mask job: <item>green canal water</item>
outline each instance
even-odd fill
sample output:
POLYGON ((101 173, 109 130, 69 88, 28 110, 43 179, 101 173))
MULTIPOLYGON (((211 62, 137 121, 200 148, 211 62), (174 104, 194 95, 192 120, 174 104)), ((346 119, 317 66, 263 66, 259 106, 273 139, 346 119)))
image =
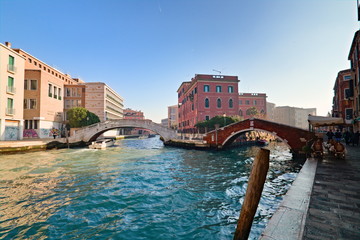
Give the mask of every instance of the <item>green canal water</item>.
MULTIPOLYGON (((257 147, 241 147, 223 151, 205 151, 181 149, 164 146, 157 137, 143 140, 119 140, 116 145, 106 150, 68 149, 0 156, 0 239, 163 239, 232 239, 245 193, 250 169, 257 147)), ((250 238, 257 240, 270 217, 274 212, 300 169, 302 162, 293 161, 287 148, 280 145, 270 145, 271 153, 271 164, 261 201, 256 214, 250 238)))

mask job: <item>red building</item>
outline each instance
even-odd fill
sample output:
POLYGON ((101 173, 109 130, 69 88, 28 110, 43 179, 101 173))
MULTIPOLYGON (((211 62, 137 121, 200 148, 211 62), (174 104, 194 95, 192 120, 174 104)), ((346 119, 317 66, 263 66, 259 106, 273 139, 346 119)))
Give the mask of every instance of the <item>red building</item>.
POLYGON ((267 111, 266 106, 266 99, 267 97, 265 93, 239 93, 239 98, 238 96, 239 104, 239 110, 238 115, 243 119, 248 119, 252 117, 261 118, 265 118, 266 116, 267 111), (256 111, 252 111, 255 107, 256 111))
POLYGON ((345 123, 351 124, 353 119, 353 108, 354 86, 351 74, 351 70, 347 69, 339 72, 335 82, 333 90, 334 90, 333 104, 332 113, 333 117, 339 117, 343 118, 345 123))
POLYGON ((179 105, 178 114, 178 126, 180 131, 187 132, 192 132, 196 130, 194 126, 197 122, 211 119, 211 118, 219 115, 234 116, 238 115, 238 83, 239 81, 237 76, 212 75, 200 74, 196 74, 195 76, 191 81, 182 83, 177 91, 178 93, 178 107, 179 105))
POLYGON ((144 115, 142 111, 136 111, 129 108, 123 110, 124 119, 138 119, 143 120, 144 118, 145 120, 144 115))

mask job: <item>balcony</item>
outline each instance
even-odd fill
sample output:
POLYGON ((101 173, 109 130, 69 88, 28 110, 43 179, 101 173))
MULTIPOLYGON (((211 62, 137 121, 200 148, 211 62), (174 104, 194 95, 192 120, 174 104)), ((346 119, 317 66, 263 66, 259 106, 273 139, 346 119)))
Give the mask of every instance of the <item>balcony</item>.
POLYGON ((16 92, 16 88, 13 86, 7 86, 6 88, 6 92, 10 94, 15 94, 16 92))
POLYGON ((9 65, 8 63, 7 68, 8 72, 10 72, 15 73, 17 69, 14 65, 9 65))
POLYGON ((15 113, 15 109, 13 108, 6 108, 6 115, 14 115, 15 113))

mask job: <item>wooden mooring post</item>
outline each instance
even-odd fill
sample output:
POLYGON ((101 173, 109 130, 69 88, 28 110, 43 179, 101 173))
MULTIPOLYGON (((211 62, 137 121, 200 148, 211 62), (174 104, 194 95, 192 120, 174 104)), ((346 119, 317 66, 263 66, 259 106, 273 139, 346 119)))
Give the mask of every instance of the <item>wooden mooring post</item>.
POLYGON ((252 168, 250 175, 247 189, 243 205, 242 206, 236 230, 234 236, 233 240, 243 240, 248 239, 252 224, 261 196, 264 185, 266 178, 269 166, 269 159, 270 151, 266 149, 261 148, 254 160, 252 168))

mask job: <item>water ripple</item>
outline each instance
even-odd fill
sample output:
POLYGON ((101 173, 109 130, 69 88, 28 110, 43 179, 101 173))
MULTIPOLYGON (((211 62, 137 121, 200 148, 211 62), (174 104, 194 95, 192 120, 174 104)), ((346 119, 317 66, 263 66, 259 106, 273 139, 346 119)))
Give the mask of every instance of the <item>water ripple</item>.
MULTIPOLYGON (((246 190, 249 173, 256 148, 242 148, 225 151, 200 151, 171 148, 164 148, 158 139, 146 139, 144 140, 129 140, 117 142, 117 146, 103 151, 96 151, 85 149, 69 149, 5 156, 1 158, 0 181, 0 239, 191 239, 231 239, 234 231, 246 190)), ((263 193, 255 218, 250 238, 254 240, 258 237, 300 169, 301 163, 291 160, 288 150, 280 146, 273 146, 271 153, 271 163, 263 193)))

